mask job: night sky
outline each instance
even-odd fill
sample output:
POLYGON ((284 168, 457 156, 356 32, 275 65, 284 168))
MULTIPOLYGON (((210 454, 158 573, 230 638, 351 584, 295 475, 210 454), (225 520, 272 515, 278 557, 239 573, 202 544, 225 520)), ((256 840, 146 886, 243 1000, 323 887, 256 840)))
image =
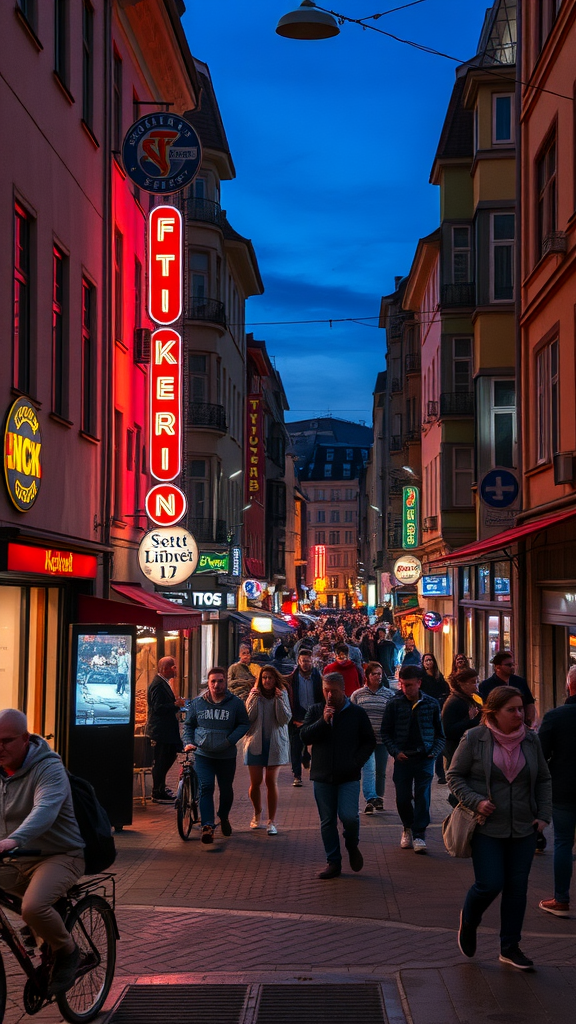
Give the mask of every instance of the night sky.
MULTIPOLYGON (((193 54, 209 65, 237 173, 236 181, 222 183, 222 203, 234 228, 253 240, 266 292, 247 303, 247 330, 264 339, 282 377, 290 406, 287 421, 330 413, 346 419, 371 421, 372 392, 377 372, 385 368, 384 333, 376 328, 381 295, 394 291, 394 276, 408 273, 418 239, 433 231, 439 220, 439 189, 427 184, 457 65, 347 23, 336 38, 313 42, 288 40, 275 35, 277 18, 300 5, 298 0, 212 0, 209 4, 188 0, 183 22, 193 54), (311 321, 370 318, 361 323, 271 324, 278 321, 311 321)), ((371 22, 379 28, 440 50, 464 61, 475 54, 487 0, 426 0, 414 6, 371 22)), ((371 5, 361 0, 342 0, 337 12, 358 18, 395 7, 406 0, 371 5)))

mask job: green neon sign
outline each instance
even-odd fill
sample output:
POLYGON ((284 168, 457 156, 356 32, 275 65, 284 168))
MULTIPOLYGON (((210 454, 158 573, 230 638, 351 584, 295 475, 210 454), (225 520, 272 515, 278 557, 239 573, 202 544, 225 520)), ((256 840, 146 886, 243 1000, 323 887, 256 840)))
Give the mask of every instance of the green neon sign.
POLYGON ((195 575, 206 573, 223 574, 227 574, 229 566, 229 554, 226 552, 208 552, 204 551, 199 553, 199 559, 197 567, 195 571, 195 575))
POLYGON ((406 550, 411 550, 419 546, 419 487, 411 486, 403 486, 402 499, 402 548, 406 550))

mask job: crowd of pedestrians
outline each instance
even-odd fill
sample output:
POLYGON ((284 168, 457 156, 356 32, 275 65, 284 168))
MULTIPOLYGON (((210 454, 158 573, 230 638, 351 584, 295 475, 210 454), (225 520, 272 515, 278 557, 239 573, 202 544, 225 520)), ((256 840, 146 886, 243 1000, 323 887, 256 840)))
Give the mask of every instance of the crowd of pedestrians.
MULTIPOLYGON (((351 870, 358 873, 364 865, 360 845, 360 795, 367 815, 383 812, 388 759, 393 759, 392 781, 400 824, 400 848, 426 855, 433 778, 447 790, 446 814, 459 805, 475 816, 471 845, 474 881, 464 900, 458 935, 460 951, 469 958, 475 954, 477 929, 487 908, 500 896, 500 960, 524 971, 534 966, 520 948, 530 869, 535 852, 545 847, 544 828, 554 821, 554 896, 539 903, 541 910, 560 917, 569 915, 573 847, 576 830, 576 666, 569 672, 567 703, 546 714, 537 732, 535 700, 525 679, 517 675, 511 651, 496 651, 492 660, 493 674, 482 682, 464 654, 457 653, 446 679, 432 652, 420 654, 411 635, 403 638, 392 622, 370 624, 359 612, 327 617, 272 652, 263 665, 248 640, 240 645, 238 661, 226 669, 211 668, 206 689, 187 706, 183 736, 184 750, 195 750, 203 844, 211 844, 218 824, 223 836, 231 836, 230 814, 239 746, 249 774, 248 791, 253 810, 250 829, 265 828, 269 836, 278 836, 278 776, 281 765, 290 765, 294 788, 303 786, 303 771, 310 771, 326 862, 318 877, 333 880, 343 872, 338 820, 351 870), (216 781, 220 792, 217 811, 214 799, 216 781), (263 816, 263 783, 267 810, 263 816)), ((163 803, 175 799, 166 786, 166 776, 179 748, 179 714, 182 701, 174 697, 170 682, 175 673, 174 659, 163 659, 149 691, 149 733, 155 744, 153 799, 163 803)))

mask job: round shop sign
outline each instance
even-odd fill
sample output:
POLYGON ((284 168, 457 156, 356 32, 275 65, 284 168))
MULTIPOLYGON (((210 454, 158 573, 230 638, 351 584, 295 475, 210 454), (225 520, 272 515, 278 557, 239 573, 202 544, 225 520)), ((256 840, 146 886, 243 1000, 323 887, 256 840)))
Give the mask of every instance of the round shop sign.
POLYGON ((187 511, 187 500, 185 495, 178 487, 171 483, 164 483, 153 486, 146 496, 145 505, 147 516, 155 523, 162 526, 173 526, 181 520, 187 511))
POLYGON ((423 614, 422 619, 425 629, 435 632, 439 631, 442 628, 443 618, 440 613, 433 611, 428 611, 423 614))
POLYGON ((194 571, 197 565, 199 556, 197 545, 194 536, 182 527, 160 527, 147 533, 140 543, 138 554, 140 569, 147 578, 156 585, 173 587, 185 581, 194 571))
POLYGON ((264 589, 261 583, 256 580, 249 579, 244 581, 242 586, 244 594, 249 600, 255 600, 260 597, 264 589))
POLYGON ((22 512, 30 511, 38 496, 42 475, 41 453, 42 449, 42 437, 37 412, 28 399, 18 398, 8 412, 4 435, 4 470, 9 497, 17 509, 22 512))
POLYGON ((194 127, 182 117, 169 113, 156 112, 140 118, 131 125, 123 140, 122 155, 125 170, 128 176, 137 187, 149 193, 167 195, 179 192, 194 180, 200 167, 202 156, 201 143, 194 127))
POLYGON ((422 574, 422 565, 419 559, 415 556, 408 554, 397 559, 394 565, 393 573, 399 583, 406 584, 411 584, 417 582, 420 578, 422 574))

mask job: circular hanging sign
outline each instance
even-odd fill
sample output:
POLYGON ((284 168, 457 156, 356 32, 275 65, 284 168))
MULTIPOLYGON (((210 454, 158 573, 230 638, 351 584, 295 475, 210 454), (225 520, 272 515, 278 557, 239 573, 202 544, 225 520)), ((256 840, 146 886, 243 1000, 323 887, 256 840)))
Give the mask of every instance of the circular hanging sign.
POLYGON ((39 493, 42 475, 41 455, 42 445, 42 437, 37 412, 27 398, 18 398, 8 412, 4 435, 4 470, 8 492, 11 500, 19 511, 25 512, 31 509, 39 493))
POLYGON ((138 552, 139 566, 144 575, 156 585, 172 587, 185 581, 194 571, 198 562, 199 554, 195 537, 182 527, 160 527, 147 533, 140 543, 138 552))
POLYGON ((440 630, 444 619, 440 613, 433 611, 428 611, 423 614, 422 619, 424 627, 429 630, 436 632, 440 630))
POLYGON ((405 584, 415 583, 419 580, 422 574, 422 565, 419 559, 415 556, 409 554, 401 557, 396 560, 393 571, 398 582, 405 584))
POLYGON ((260 597, 264 589, 261 583, 256 580, 249 579, 244 581, 243 585, 242 585, 245 596, 250 600, 254 600, 260 597))
POLYGON ((168 195, 178 192, 194 180, 200 167, 202 156, 201 143, 194 127, 184 118, 170 113, 157 112, 142 117, 133 123, 124 137, 122 149, 123 164, 127 175, 137 187, 149 193, 168 195))
POLYGON ((179 488, 172 484, 157 484, 147 493, 145 501, 146 513, 153 522, 161 526, 173 526, 181 520, 187 511, 187 500, 185 495, 179 488))

